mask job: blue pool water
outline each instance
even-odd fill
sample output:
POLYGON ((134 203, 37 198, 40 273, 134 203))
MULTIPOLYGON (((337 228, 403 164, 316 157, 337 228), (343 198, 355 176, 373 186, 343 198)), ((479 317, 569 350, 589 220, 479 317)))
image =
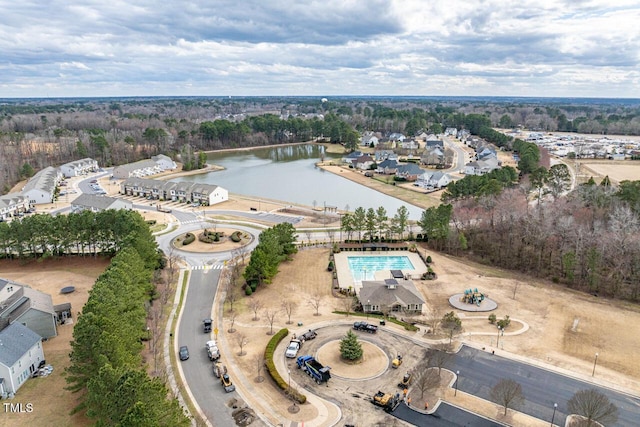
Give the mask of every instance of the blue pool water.
POLYGON ((415 268, 407 256, 373 256, 369 257, 349 256, 346 258, 354 281, 360 282, 364 280, 375 280, 374 272, 384 270, 414 270, 415 268))

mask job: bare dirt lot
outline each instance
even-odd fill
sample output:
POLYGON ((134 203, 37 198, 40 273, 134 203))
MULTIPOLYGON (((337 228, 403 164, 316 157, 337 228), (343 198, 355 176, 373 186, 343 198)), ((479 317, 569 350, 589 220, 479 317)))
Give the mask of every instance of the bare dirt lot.
MULTIPOLYGON (((640 343, 636 338, 640 332, 640 310, 634 305, 609 301, 569 291, 553 284, 430 252, 438 280, 417 282, 431 309, 441 315, 452 310, 448 302, 449 296, 475 286, 498 303, 497 316, 509 315, 514 321, 500 341, 500 348, 495 348, 495 327, 490 326, 484 315, 459 313, 463 319, 463 334, 457 338, 500 352, 530 357, 539 363, 554 366, 572 375, 591 379, 594 354, 599 352, 598 371, 595 380, 640 394, 640 367, 632 361, 640 351, 640 343), (522 328, 521 320, 531 328, 521 335, 508 335, 522 328)), ((296 299, 298 306, 292 318, 294 326, 286 324, 286 316, 280 313, 274 325, 274 330, 286 327, 299 333, 319 322, 354 321, 354 316, 332 314, 332 310, 344 310, 343 299, 332 296, 330 278, 325 266, 329 255, 327 249, 306 249, 295 255, 294 261, 281 265, 279 274, 272 284, 259 289, 252 297, 263 302, 266 307, 277 308, 283 300, 296 299), (316 297, 319 302, 319 316, 314 315, 316 297), (299 321, 305 326, 295 328, 299 321)), ((378 379, 348 386, 343 382, 330 380, 329 388, 316 386, 296 370, 292 370, 293 380, 329 398, 340 400, 344 416, 342 422, 355 422, 359 425, 373 425, 379 422, 391 422, 382 411, 371 411, 371 404, 367 399, 379 389, 395 390, 395 383, 402 372, 387 372, 378 379)), ((248 337, 247 355, 235 359, 250 379, 256 376, 255 358, 262 354, 269 339, 269 325, 262 315, 258 321, 251 320, 254 313, 247 308, 246 299, 239 304, 235 323, 237 331, 248 337)), ((298 414, 287 413, 289 403, 283 399, 284 395, 269 382, 251 385, 252 392, 263 395, 270 408, 288 419, 301 422, 315 418, 316 412, 305 403, 298 414)), ((388 335, 380 345, 390 358, 400 351, 406 354, 404 370, 414 366, 420 353, 412 353, 413 346, 388 335)), ((462 400, 488 417, 500 419, 500 411, 496 406, 465 395, 462 400)), ((503 420, 523 426, 546 425, 541 421, 517 414, 503 420)), ((451 388, 445 387, 425 399, 433 406, 438 398, 451 399, 451 388)), ((444 338, 443 334, 424 336, 424 329, 415 335, 428 342, 434 338, 444 338)), ((329 333, 324 329, 319 330, 318 346, 329 333)), ((349 326, 332 328, 345 333, 349 326)), ((430 313, 426 313, 421 321, 428 322, 430 313)), ((303 348, 303 352, 313 351, 313 347, 303 348)), ((233 343, 233 333, 227 337, 233 343)), ((422 400, 415 395, 414 401, 422 400)))
MULTIPOLYGON (((94 424, 81 413, 69 415, 77 403, 77 396, 65 390, 66 384, 64 372, 69 363, 70 344, 74 322, 58 326, 58 335, 42 344, 47 364, 53 365, 54 370, 51 375, 28 380, 20 389, 11 403, 33 403, 32 413, 3 413, 0 419, 0 427, 27 426, 88 426, 94 424)), ((109 263, 108 259, 90 257, 78 258, 68 258, 27 261, 16 261, 0 260, 0 277, 10 279, 43 292, 51 294, 54 305, 69 302, 72 306, 73 321, 88 299, 89 292, 95 281, 109 263), (75 291, 70 294, 60 294, 60 288, 74 285, 75 291)))

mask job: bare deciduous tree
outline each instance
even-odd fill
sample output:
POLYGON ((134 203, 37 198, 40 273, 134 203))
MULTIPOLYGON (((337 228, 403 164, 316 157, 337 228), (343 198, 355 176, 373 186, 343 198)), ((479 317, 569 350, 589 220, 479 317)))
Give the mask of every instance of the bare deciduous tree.
POLYGON ((414 383, 416 388, 421 392, 421 399, 423 399, 426 392, 433 389, 438 387, 440 383, 440 376, 439 371, 434 368, 429 368, 426 364, 422 364, 416 371, 416 375, 417 377, 414 383))
POLYGON ((312 295, 310 300, 309 303, 315 310, 316 312, 313 314, 316 316, 320 316, 319 309, 321 305, 322 298, 319 294, 315 294, 313 295, 312 295))
POLYGON ((504 407, 504 415, 506 415, 509 408, 513 409, 523 404, 525 399, 523 394, 521 385, 512 379, 501 379, 491 388, 490 395, 492 400, 504 407))
POLYGON ((239 347, 239 351, 238 356, 243 356, 246 354, 243 349, 246 344, 248 344, 248 339, 246 335, 242 333, 241 333, 236 336, 236 342, 239 347))
POLYGON ((439 326, 443 316, 442 311, 434 307, 432 307, 432 308, 429 312, 427 319, 432 334, 436 334, 437 330, 439 326))
POLYGON ((258 382, 263 382, 264 378, 262 374, 265 364, 265 360, 263 355, 259 354, 254 357, 254 362, 256 363, 257 375, 255 381, 258 382))
POLYGON ((590 427, 599 423, 602 425, 608 425, 616 423, 618 419, 618 408, 613 404, 609 400, 604 394, 595 389, 588 389, 577 391, 567 403, 568 412, 574 414, 579 415, 585 418, 585 426, 590 427))
POLYGON ((453 356, 448 351, 450 347, 448 344, 443 343, 439 343, 434 345, 430 348, 426 350, 425 354, 425 358, 428 362, 428 366, 434 367, 438 369, 438 376, 442 375, 441 374, 441 369, 447 367, 451 360, 453 356))
POLYGON ((274 322, 276 317, 280 311, 276 309, 268 308, 264 310, 264 315, 267 319, 268 322, 270 326, 270 330, 267 335, 273 335, 273 324, 274 322))
POLYGON ((281 305, 282 309, 285 313, 286 314, 288 319, 286 323, 288 324, 292 324, 291 317, 292 315, 295 311, 297 307, 297 303, 295 301, 291 300, 284 300, 281 305))
POLYGON ((247 305, 254 314, 254 316, 251 320, 256 321, 259 319, 257 314, 259 310, 263 307, 262 301, 258 299, 254 298, 250 298, 247 304, 247 305))
POLYGON ((347 318, 348 317, 353 309, 354 309, 355 303, 354 298, 350 296, 347 296, 341 300, 341 304, 343 309, 346 313, 347 318))
POLYGON ((237 313, 236 311, 230 311, 229 314, 230 326, 228 330, 229 333, 233 333, 236 331, 234 327, 234 325, 237 313))

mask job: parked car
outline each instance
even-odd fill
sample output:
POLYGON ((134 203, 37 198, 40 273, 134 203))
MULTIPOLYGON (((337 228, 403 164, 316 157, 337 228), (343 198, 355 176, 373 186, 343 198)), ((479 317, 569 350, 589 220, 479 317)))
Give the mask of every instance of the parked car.
POLYGON ((373 325, 366 322, 355 322, 353 325, 353 329, 358 330, 365 331, 369 333, 376 333, 378 329, 376 325, 373 325))
POLYGON ((189 351, 187 346, 181 346, 179 350, 179 357, 181 361, 184 361, 189 359, 189 351))
POLYGON ((313 339, 314 339, 317 337, 317 333, 313 330, 309 329, 309 330, 300 336, 301 343, 302 342, 307 341, 313 339))

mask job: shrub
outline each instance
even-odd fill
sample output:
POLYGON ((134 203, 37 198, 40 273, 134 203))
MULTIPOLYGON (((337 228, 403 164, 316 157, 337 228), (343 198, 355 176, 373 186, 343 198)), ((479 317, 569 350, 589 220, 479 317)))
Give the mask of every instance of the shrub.
POLYGON ((240 231, 236 231, 231 234, 230 238, 233 242, 237 242, 236 243, 241 241, 241 235, 240 231))
POLYGON ((306 396, 294 390, 289 390, 288 384, 280 375, 275 366, 274 359, 274 353, 277 346, 283 339, 289 335, 289 331, 285 328, 277 332, 268 343, 265 349, 264 358, 268 373, 277 385, 283 390, 288 393, 301 404, 306 403, 306 396))
POLYGON ((245 295, 249 296, 252 295, 253 291, 252 287, 250 286, 246 286, 245 289, 245 295))
POLYGON ((426 261, 426 263, 430 264, 431 262, 432 264, 432 260, 431 256, 427 256, 426 261))
POLYGON ((185 237, 182 243, 184 247, 185 246, 195 241, 195 235, 191 233, 186 233, 185 237))
POLYGON ((502 329, 506 329, 510 324, 510 319, 508 315, 505 315, 504 319, 497 321, 497 326, 502 329))
POLYGON ((330 261, 327 268, 328 271, 333 271, 334 269, 334 262, 332 261, 330 261))
POLYGON ((148 220, 144 222, 148 223, 146 224, 153 225, 154 225, 158 222, 155 220, 148 220))
POLYGON ((495 314, 490 314, 488 317, 489 323, 491 324, 495 324, 497 318, 495 314))

